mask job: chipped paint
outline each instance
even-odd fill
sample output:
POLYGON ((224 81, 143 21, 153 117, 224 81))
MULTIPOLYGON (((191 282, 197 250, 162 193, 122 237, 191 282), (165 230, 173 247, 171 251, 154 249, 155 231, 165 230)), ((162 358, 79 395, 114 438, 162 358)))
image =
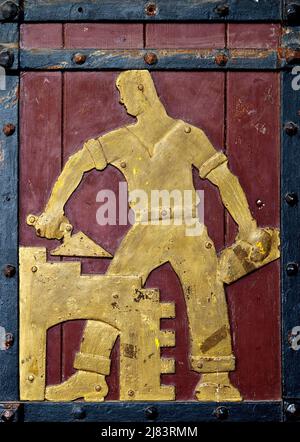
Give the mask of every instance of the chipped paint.
POLYGON ((6 346, 6 331, 4 327, 0 326, 0 350, 5 351, 7 349, 6 346))

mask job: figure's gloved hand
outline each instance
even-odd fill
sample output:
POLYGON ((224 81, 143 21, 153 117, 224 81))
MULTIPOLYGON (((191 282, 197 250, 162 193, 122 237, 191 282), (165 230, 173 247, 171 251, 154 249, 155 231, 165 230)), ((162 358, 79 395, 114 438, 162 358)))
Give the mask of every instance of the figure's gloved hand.
POLYGON ((248 232, 247 236, 242 238, 238 237, 250 245, 250 257, 251 261, 256 262, 260 262, 264 260, 270 253, 271 249, 271 244, 272 240, 271 236, 265 229, 261 228, 256 228, 248 232))
POLYGON ((36 230, 37 236, 43 237, 49 239, 57 239, 61 240, 66 232, 66 226, 70 226, 69 220, 65 217, 63 212, 59 213, 47 212, 47 211, 38 216, 34 226, 36 230))

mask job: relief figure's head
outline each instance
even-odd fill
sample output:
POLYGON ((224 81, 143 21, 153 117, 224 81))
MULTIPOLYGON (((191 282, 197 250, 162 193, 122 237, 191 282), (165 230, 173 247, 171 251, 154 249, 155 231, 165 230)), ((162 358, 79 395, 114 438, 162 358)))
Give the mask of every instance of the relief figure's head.
POLYGON ((158 97, 154 83, 150 74, 147 70, 129 70, 121 73, 118 77, 116 84, 120 94, 120 103, 125 107, 128 114, 137 117, 142 114, 149 112, 158 104, 162 106, 158 97))

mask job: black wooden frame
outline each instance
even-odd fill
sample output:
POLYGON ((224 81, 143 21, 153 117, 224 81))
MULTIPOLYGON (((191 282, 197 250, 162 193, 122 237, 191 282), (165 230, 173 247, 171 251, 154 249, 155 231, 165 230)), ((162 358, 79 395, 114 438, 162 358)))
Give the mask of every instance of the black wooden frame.
POLYGON ((103 422, 148 421, 154 418, 156 422, 199 422, 226 419, 230 421, 279 421, 300 419, 300 351, 293 350, 293 329, 300 324, 300 276, 298 272, 300 257, 299 236, 297 226, 300 222, 300 152, 299 148, 300 132, 298 118, 300 114, 300 92, 292 90, 293 66, 300 62, 300 0, 226 0, 158 0, 148 1, 128 0, 124 2, 109 0, 82 1, 68 0, 29 0, 8 2, 0 0, 0 65, 6 68, 7 89, 0 92, 0 117, 5 129, 0 136, 3 152, 0 180, 0 328, 5 329, 6 339, 0 345, 6 345, 6 350, 0 350, 0 422, 11 421, 74 421, 78 420, 103 422), (282 71, 282 101, 281 220, 282 256, 281 260, 282 312, 282 374, 283 396, 281 401, 229 403, 218 404, 212 403, 177 402, 152 403, 132 402, 77 403, 19 402, 18 349, 18 91, 20 72, 24 70, 42 70, 55 69, 59 70, 139 69, 143 68, 163 70, 169 69, 186 70, 273 70, 282 71), (279 22, 289 27, 289 32, 283 35, 281 51, 253 51, 242 51, 238 53, 224 49, 204 51, 199 62, 199 51, 187 50, 158 51, 154 49, 135 51, 102 51, 96 57, 92 55, 93 50, 68 50, 26 51, 19 48, 19 25, 23 22, 48 22, 52 21, 64 22, 79 21, 132 21, 157 22, 161 21, 258 22, 279 22), (77 51, 86 56, 86 62, 79 66, 73 59, 77 51), (153 52, 157 58, 154 64, 147 64, 145 54, 153 52))

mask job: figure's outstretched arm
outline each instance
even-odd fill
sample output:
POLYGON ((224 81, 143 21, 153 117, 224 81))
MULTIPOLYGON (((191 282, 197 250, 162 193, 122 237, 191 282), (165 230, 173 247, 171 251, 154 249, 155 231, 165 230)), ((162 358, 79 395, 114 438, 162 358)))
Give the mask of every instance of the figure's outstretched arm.
POLYGON ((64 233, 60 226, 69 222, 64 215, 64 207, 69 198, 79 185, 85 172, 89 172, 93 169, 103 170, 106 166, 107 162, 99 140, 91 139, 84 144, 83 148, 69 158, 61 174, 54 185, 51 195, 43 213, 39 216, 35 225, 38 236, 45 237, 49 239, 61 239, 64 233))

